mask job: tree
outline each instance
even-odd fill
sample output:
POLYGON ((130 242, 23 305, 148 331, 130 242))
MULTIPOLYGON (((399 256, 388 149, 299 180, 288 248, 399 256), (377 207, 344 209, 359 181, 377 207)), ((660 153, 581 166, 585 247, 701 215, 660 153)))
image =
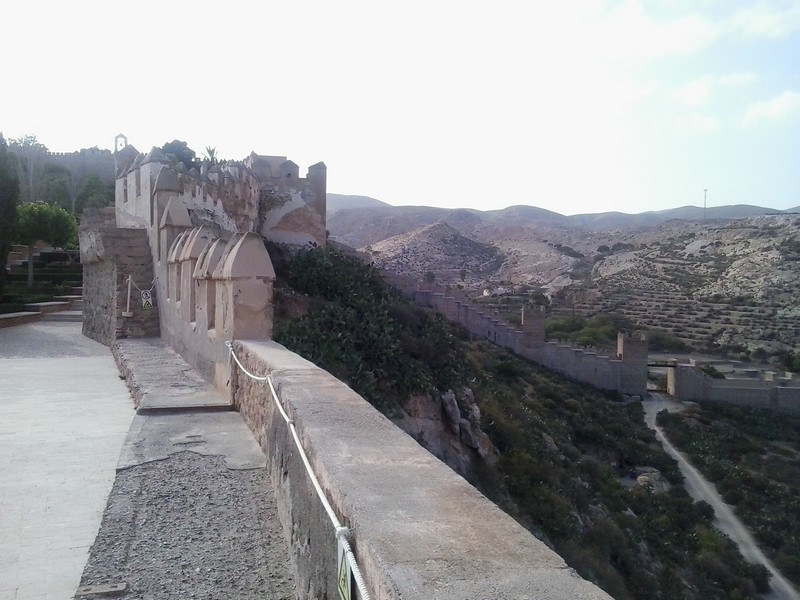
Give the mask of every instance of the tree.
POLYGON ((55 247, 65 247, 77 241, 77 225, 74 217, 63 208, 43 203, 23 203, 17 206, 17 237, 18 243, 28 245, 28 285, 33 286, 33 244, 38 241, 44 241, 55 247))
POLYGON ((20 200, 24 202, 33 202, 41 199, 40 195, 45 182, 45 165, 48 149, 38 141, 35 135, 26 135, 19 138, 10 140, 9 148, 17 157, 16 166, 18 179, 20 183, 20 200))
POLYGON ((211 167, 219 163, 219 157, 215 147, 209 147, 211 146, 205 148, 206 157, 203 161, 210 167, 211 167))
POLYGON ((195 151, 189 148, 186 142, 175 139, 171 142, 165 143, 161 148, 162 152, 177 163, 181 163, 184 164, 187 170, 192 168, 197 165, 196 155, 195 151))
POLYGON ((43 171, 43 175, 39 195, 35 200, 44 202, 70 210, 72 206, 72 202, 69 184, 71 177, 71 172, 63 166, 55 164, 45 164, 43 171))
POLYGON ((87 208, 100 208, 114 205, 114 184, 104 184, 97 175, 89 175, 86 179, 82 190, 77 198, 76 205, 76 214, 80 214, 87 208))
POLYGON ((8 151, 8 146, 1 132, 0 134, 0 298, 2 298, 6 279, 6 265, 17 220, 17 205, 19 200, 20 190, 19 181, 16 174, 16 167, 14 158, 8 151))

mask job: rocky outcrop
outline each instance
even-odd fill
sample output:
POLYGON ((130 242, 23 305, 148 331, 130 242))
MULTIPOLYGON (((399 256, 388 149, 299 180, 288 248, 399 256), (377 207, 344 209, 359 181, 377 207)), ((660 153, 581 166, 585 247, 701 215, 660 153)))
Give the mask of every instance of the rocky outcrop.
POLYGON ((480 427, 480 410, 475 401, 472 391, 465 387, 456 392, 449 390, 440 394, 412 394, 403 405, 403 415, 393 421, 433 454, 462 476, 468 475, 479 461, 494 465, 498 458, 498 452, 487 435, 480 427))

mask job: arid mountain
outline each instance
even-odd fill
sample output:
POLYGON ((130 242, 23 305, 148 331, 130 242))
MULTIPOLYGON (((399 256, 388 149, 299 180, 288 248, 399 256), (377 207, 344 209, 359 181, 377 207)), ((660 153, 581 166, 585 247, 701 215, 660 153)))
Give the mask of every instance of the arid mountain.
POLYGON ((796 305, 800 287, 800 214, 745 205, 709 208, 703 220, 703 208, 691 207, 632 215, 612 213, 568 217, 533 207, 517 206, 495 211, 455 210, 425 207, 384 206, 339 211, 329 217, 328 228, 336 240, 371 253, 377 266, 422 279, 429 270, 439 283, 463 287, 466 292, 479 294, 486 288, 542 290, 559 302, 589 315, 601 312, 621 312, 643 327, 656 328, 678 335, 694 347, 711 351, 721 347, 745 352, 763 348, 770 353, 791 350, 800 340, 800 310, 796 305))
POLYGON ((440 281, 453 282, 459 280, 464 281, 468 273, 471 278, 491 277, 503 264, 504 255, 496 246, 479 241, 465 235, 447 223, 440 222, 419 228, 408 234, 402 234, 383 240, 364 249, 371 254, 376 265, 391 271, 403 273, 434 273, 440 281))
POLYGON ((367 196, 333 194, 329 193, 326 197, 327 203, 327 213, 329 217, 333 214, 341 210, 371 208, 391 206, 381 201, 367 196))

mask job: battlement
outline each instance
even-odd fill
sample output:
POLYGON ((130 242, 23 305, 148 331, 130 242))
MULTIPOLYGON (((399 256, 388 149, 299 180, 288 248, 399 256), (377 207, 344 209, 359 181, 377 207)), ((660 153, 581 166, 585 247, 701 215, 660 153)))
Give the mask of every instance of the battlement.
POLYGON ((156 147, 146 155, 138 152, 132 145, 126 145, 116 152, 116 205, 118 224, 125 227, 152 227, 158 223, 168 200, 175 196, 186 206, 194 225, 206 225, 218 232, 239 233, 248 231, 255 232, 274 242, 304 246, 309 244, 324 245, 326 240, 326 167, 322 162, 311 166, 306 177, 299 177, 299 166, 282 156, 266 156, 253 153, 243 161, 186 170, 182 164, 171 165, 169 159, 156 147))
POLYGON ((113 155, 110 150, 95 147, 91 148, 85 148, 77 151, 69 152, 58 152, 46 151, 46 156, 57 158, 59 157, 80 156, 99 156, 112 157, 113 155))

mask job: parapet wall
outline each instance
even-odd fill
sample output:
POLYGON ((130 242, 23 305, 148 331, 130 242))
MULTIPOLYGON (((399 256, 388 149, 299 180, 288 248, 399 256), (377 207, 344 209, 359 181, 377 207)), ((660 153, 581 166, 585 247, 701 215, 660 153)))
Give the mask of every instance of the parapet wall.
MULTIPOLYGON (((146 155, 127 145, 117 150, 115 213, 117 227, 142 230, 149 246, 155 286, 153 292, 160 320, 162 338, 218 390, 226 398, 230 393, 230 374, 225 343, 232 339, 270 339, 272 334, 272 288, 275 274, 261 235, 274 242, 305 246, 325 243, 326 167, 322 162, 311 166, 307 178, 300 178, 298 166, 284 157, 251 154, 245 161, 195 170, 174 164, 156 148, 146 155)), ((91 318, 93 328, 98 320, 91 318)))
POLYGON ((271 339, 273 324, 272 296, 275 273, 261 236, 249 232, 224 238, 216 237, 208 226, 191 227, 185 206, 177 199, 170 199, 159 228, 159 255, 155 263, 163 339, 205 378, 213 383, 223 397, 230 397, 230 369, 226 342, 235 339, 271 339))
MULTIPOLYGON (((277 394, 295 426, 317 477, 340 521, 354 532, 351 541, 369 591, 376 600, 399 600, 403 598, 522 600, 528 599, 559 600, 609 600, 609 596, 568 568, 561 558, 450 469, 415 442, 343 383, 275 342, 235 342, 234 349, 247 370, 258 375, 270 375, 277 394)), ((338 598, 334 530, 308 479, 287 427, 271 400, 267 383, 254 381, 236 369, 232 374, 232 399, 265 452, 278 501, 280 517, 293 553, 299 599, 338 598)))

